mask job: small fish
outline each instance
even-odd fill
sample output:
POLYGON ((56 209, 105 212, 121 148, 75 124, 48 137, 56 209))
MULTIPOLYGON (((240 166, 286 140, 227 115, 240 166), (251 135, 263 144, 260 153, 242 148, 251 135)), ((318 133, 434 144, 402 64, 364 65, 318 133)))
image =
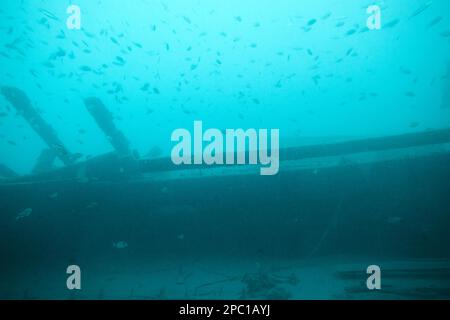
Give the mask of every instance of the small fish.
POLYGON ((383 25, 383 28, 391 28, 395 26, 399 23, 400 20, 398 19, 394 19, 396 20, 393 20, 383 25))
POLYGON ((128 243, 124 241, 113 242, 113 247, 120 250, 120 249, 124 249, 128 247, 128 243))
POLYGON ((366 26, 363 27, 362 26, 359 32, 361 33, 364 33, 370 31, 368 27, 366 26))
POLYGON ((55 60, 57 58, 61 58, 65 56, 66 54, 66 53, 63 49, 59 48, 56 52, 50 55, 49 59, 51 60, 55 60))
POLYGON ((0 52, 0 56, 1 55, 4 57, 9 59, 10 57, 7 53, 3 52, 0 52))
POLYGON ((432 1, 428 1, 425 3, 414 12, 410 17, 410 19, 411 19, 417 16, 423 12, 427 9, 432 5, 432 1))
POLYGON ((357 31, 357 29, 351 29, 347 31, 345 35, 348 36, 355 34, 357 31))
POLYGON ((168 193, 169 190, 168 187, 164 186, 166 187, 161 188, 160 191, 162 193, 168 193))
POLYGON ((387 223, 390 224, 395 224, 399 223, 403 221, 403 218, 399 217, 388 217, 387 219, 387 223))
POLYGON ((57 21, 59 21, 58 17, 54 14, 47 10, 40 8, 42 9, 39 9, 40 12, 44 14, 47 18, 57 21))
POLYGON ((191 21, 188 17, 184 16, 183 17, 183 18, 186 23, 191 24, 191 21))
POLYGON ((54 199, 56 199, 58 196, 58 192, 56 192, 51 194, 50 193, 49 198, 54 199))
POLYGON ((316 19, 312 19, 308 21, 307 26, 312 26, 318 21, 316 19))
POLYGON ((50 68, 51 69, 55 67, 51 62, 47 61, 48 62, 44 62, 43 65, 44 66, 47 68, 50 68))
POLYGON ((55 37, 58 39, 64 39, 66 38, 65 34, 63 30, 60 30, 60 33, 55 37))
POLYGON ((32 212, 32 209, 31 208, 27 208, 25 209, 19 213, 18 213, 16 217, 16 221, 23 219, 30 216, 32 212))
POLYGON ((275 85, 276 88, 281 88, 282 87, 281 78, 280 81, 279 79, 275 85))
POLYGON ((442 16, 438 16, 428 23, 427 28, 428 29, 436 25, 441 22, 443 18, 442 16))
POLYGON ((95 35, 84 30, 83 29, 83 33, 89 38, 95 38, 95 35))
POLYGON ((411 74, 411 70, 410 70, 407 68, 402 66, 401 68, 400 66, 400 72, 406 75, 407 75, 411 74))
POLYGON ((322 17, 321 19, 324 20, 329 19, 327 18, 331 17, 332 14, 333 13, 329 12, 323 16, 322 17))
POLYGON ((84 65, 79 68, 81 71, 89 72, 93 70, 88 66, 84 65))
POLYGON ((86 209, 90 209, 94 208, 98 206, 98 203, 97 202, 93 202, 89 204, 86 206, 86 209))

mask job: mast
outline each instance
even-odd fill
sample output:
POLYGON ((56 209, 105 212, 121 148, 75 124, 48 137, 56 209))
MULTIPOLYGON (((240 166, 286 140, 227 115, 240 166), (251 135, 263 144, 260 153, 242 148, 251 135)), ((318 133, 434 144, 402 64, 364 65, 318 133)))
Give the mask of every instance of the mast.
POLYGON ((1 93, 27 122, 28 122, 31 127, 42 139, 46 143, 50 149, 54 150, 57 157, 67 166, 75 162, 70 153, 58 137, 53 129, 40 115, 33 107, 26 94, 21 90, 14 87, 2 86, 0 89, 1 93))

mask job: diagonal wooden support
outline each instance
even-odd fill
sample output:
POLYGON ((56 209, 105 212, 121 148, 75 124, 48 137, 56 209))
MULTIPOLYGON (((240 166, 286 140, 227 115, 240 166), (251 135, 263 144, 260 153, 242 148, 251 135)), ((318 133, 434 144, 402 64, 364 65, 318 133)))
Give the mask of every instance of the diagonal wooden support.
POLYGON ((52 148, 58 157, 66 166, 75 162, 70 153, 58 137, 51 126, 47 123, 33 107, 26 94, 21 90, 15 87, 1 86, 0 92, 29 124, 34 131, 41 137, 51 150, 52 148))

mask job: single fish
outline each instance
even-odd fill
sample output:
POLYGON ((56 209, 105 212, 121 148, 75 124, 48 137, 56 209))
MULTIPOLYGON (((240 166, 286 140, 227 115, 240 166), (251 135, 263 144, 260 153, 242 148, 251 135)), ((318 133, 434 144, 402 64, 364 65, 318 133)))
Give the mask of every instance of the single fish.
POLYGON ((331 17, 332 14, 333 13, 329 12, 323 16, 322 17, 321 19, 324 20, 329 19, 327 18, 331 17))
POLYGON ((351 29, 347 31, 345 35, 348 36, 355 34, 357 31, 357 29, 351 29))
POLYGON ((32 212, 32 209, 31 208, 27 208, 25 209, 19 213, 18 213, 16 217, 16 221, 23 219, 30 216, 32 212))
POLYGON ((59 21, 58 17, 54 14, 47 10, 41 8, 41 9, 38 10, 48 18, 56 21, 59 21))
POLYGON ((417 16, 422 13, 432 5, 432 1, 428 1, 425 3, 414 12, 410 17, 410 19, 411 19, 417 16))
POLYGON ((51 194, 50 193, 49 198, 54 199, 56 199, 58 196, 58 192, 56 192, 51 194))
POLYGON ((405 67, 401 66, 400 68, 400 72, 406 75, 410 75, 412 73, 411 70, 405 67))
POLYGON ((383 25, 383 28, 391 28, 395 26, 399 23, 400 20, 398 19, 394 19, 396 20, 393 20, 383 25))
POLYGON ((93 70, 88 66, 84 65, 85 66, 81 66, 79 69, 82 71, 89 72, 93 70))
POLYGON ((98 206, 98 203, 97 202, 93 202, 89 204, 86 206, 86 209, 90 209, 94 208, 98 206))
POLYGON ((427 28, 428 29, 436 25, 441 22, 443 18, 442 16, 438 16, 428 23, 427 28))
POLYGON ((191 24, 191 21, 188 17, 184 16, 183 17, 183 18, 186 23, 191 24))
POLYGON ((113 247, 117 249, 124 249, 128 247, 128 243, 124 241, 120 241, 113 243, 113 247))
POLYGON ((307 26, 311 26, 315 24, 317 21, 316 19, 312 19, 308 21, 307 26))
POLYGON ((395 224, 399 223, 403 221, 403 218, 399 217, 397 217, 393 216, 395 217, 388 217, 387 222, 389 224, 395 224))

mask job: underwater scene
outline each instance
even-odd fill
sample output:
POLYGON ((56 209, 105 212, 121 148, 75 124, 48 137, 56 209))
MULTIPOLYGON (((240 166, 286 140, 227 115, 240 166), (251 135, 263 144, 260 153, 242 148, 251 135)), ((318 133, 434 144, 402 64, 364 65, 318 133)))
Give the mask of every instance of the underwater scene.
POLYGON ((2 0, 0 10, 0 300, 67 300, 200 300, 407 299, 450 299, 450 2, 446 0, 95 0, 2 0))

